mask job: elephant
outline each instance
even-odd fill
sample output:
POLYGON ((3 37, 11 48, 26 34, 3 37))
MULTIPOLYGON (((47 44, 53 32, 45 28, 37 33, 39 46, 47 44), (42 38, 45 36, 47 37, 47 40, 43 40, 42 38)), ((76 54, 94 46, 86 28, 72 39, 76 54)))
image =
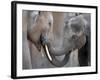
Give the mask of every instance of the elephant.
POLYGON ((91 53, 90 49, 91 51, 90 46, 91 48, 91 42, 90 44, 91 40, 91 31, 90 33, 91 27, 91 18, 90 14, 84 14, 86 13, 82 14, 82 15, 86 21, 85 34, 86 38, 86 42, 84 46, 80 49, 79 48, 78 54, 79 52, 78 59, 79 57, 79 62, 80 64, 78 65, 83 66, 90 66, 91 64, 91 57, 90 59, 91 54, 89 53, 91 53))
MULTIPOLYGON (((67 13, 61 12, 56 12, 42 11, 38 11, 33 17, 33 12, 35 11, 25 11, 27 15, 24 16, 28 16, 27 17, 27 21, 22 23, 24 24, 23 26, 27 26, 26 31, 23 30, 24 33, 27 33, 24 35, 26 35, 25 39, 24 39, 23 40, 23 44, 26 43, 27 43, 27 46, 28 52, 25 52, 25 45, 24 45, 23 46, 23 66, 27 66, 28 64, 28 68, 27 67, 23 67, 23 69, 43 68, 49 68, 60 67, 65 66, 65 68, 70 60, 72 52, 74 52, 75 50, 80 53, 82 53, 81 49, 82 50, 84 49, 82 49, 86 44, 87 40, 86 36, 87 37, 85 33, 85 29, 87 25, 87 22, 83 15, 80 15, 72 17, 66 21, 65 18, 65 14, 67 13), (25 41, 26 38, 28 40, 25 42, 25 41), (28 55, 24 54, 26 53, 30 55, 28 55), (28 56, 27 60, 26 57, 26 56, 28 56), (24 23, 25 23, 27 24, 25 25, 24 23), (80 51, 77 51, 78 50, 80 51)), ((78 55, 78 57, 80 61, 81 60, 79 54, 77 54, 76 52, 72 55, 78 55)), ((79 61, 80 62, 78 63, 82 63, 82 60, 81 62, 79 61)), ((23 11, 23 16, 24 14, 24 12, 23 11)), ((23 20, 24 21, 24 17, 23 20)), ((70 64, 69 66, 71 66, 70 64)))

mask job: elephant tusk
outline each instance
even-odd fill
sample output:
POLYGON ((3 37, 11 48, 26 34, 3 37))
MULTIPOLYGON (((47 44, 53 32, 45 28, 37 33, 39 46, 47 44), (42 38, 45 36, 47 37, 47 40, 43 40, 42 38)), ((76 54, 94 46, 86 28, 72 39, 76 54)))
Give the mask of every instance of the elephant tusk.
POLYGON ((49 52, 47 45, 43 46, 45 47, 47 55, 50 61, 52 61, 52 58, 49 52))

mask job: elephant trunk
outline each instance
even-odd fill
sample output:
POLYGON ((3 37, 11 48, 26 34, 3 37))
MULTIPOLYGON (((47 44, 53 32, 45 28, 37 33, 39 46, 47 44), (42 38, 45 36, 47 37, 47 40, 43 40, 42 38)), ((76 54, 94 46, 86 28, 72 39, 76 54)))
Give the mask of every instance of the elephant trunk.
POLYGON ((54 65, 58 67, 62 67, 63 66, 68 62, 69 58, 70 51, 66 54, 64 56, 63 60, 61 60, 61 61, 57 59, 55 55, 51 54, 51 51, 50 53, 47 45, 44 45, 44 48, 46 55, 47 56, 49 61, 54 65))
POLYGON ((67 51, 65 48, 64 46, 63 48, 63 34, 64 36, 63 32, 64 22, 65 13, 59 12, 55 13, 57 12, 53 12, 53 22, 54 20, 53 27, 53 36, 51 41, 49 41, 48 45, 47 43, 48 49, 49 50, 51 54, 58 56, 65 54, 67 51))

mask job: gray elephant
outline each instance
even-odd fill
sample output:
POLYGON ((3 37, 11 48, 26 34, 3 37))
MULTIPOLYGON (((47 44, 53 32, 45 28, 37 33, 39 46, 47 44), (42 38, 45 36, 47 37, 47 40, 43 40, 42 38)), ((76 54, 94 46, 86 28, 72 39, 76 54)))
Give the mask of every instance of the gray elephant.
POLYGON ((91 59, 90 61, 91 57, 90 59, 91 54, 89 53, 91 53, 90 49, 91 51, 90 46, 91 48, 91 42, 90 44, 91 40, 91 31, 90 33, 91 27, 91 16, 88 12, 88 14, 83 13, 85 14, 82 14, 82 15, 86 21, 85 31, 86 41, 85 45, 80 49, 79 49, 78 53, 79 51, 79 55, 78 55, 80 66, 90 66, 91 64, 91 59))
MULTIPOLYGON (((83 54, 81 50, 83 50, 82 48, 86 45, 87 41, 87 37, 85 32, 86 32, 87 21, 84 17, 83 15, 80 15, 72 17, 66 21, 65 18, 65 14, 67 13, 57 12, 50 12, 40 11, 36 16, 32 16, 32 12, 28 12, 27 14, 29 14, 27 18, 27 35, 27 40, 28 46, 27 44, 29 51, 29 55, 28 55, 30 59, 27 60, 30 62, 27 62, 26 58, 25 60, 23 55, 23 64, 27 64, 27 63, 33 68, 47 68, 67 66, 71 66, 73 65, 68 65, 69 62, 71 57, 70 57, 73 51, 75 50, 79 50, 80 51, 78 52, 83 54)), ((74 53, 74 55, 76 54, 80 64, 81 62, 82 64, 82 60, 80 58, 81 55, 74 53)), ((25 56, 25 51, 23 53, 25 56)), ((25 47, 24 45, 23 48, 25 47)), ((27 68, 22 68, 25 69, 27 68)), ((78 64, 77 66, 79 66, 78 64)))

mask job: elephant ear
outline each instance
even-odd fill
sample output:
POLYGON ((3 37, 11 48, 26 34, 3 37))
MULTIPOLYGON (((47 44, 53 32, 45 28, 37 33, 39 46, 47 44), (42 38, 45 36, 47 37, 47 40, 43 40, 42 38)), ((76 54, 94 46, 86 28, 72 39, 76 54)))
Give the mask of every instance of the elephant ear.
POLYGON ((90 15, 91 14, 83 14, 83 16, 85 20, 85 31, 86 41, 85 45, 81 48, 80 48, 78 52, 79 52, 78 57, 80 66, 90 66, 91 65, 90 54, 91 56, 90 52, 91 48, 90 49, 91 43, 89 42, 91 42, 90 38, 91 40, 91 34, 90 29, 91 29, 90 25, 91 27, 90 22, 91 24, 90 20, 91 22, 90 15))
POLYGON ((34 20, 32 21, 35 22, 37 18, 38 14, 39 16, 39 11, 33 11, 30 13, 30 17, 34 20))
POLYGON ((90 60, 90 42, 88 38, 90 37, 86 36, 86 43, 81 49, 80 48, 78 52, 79 54, 78 53, 79 65, 81 66, 90 66, 91 65, 90 60))

